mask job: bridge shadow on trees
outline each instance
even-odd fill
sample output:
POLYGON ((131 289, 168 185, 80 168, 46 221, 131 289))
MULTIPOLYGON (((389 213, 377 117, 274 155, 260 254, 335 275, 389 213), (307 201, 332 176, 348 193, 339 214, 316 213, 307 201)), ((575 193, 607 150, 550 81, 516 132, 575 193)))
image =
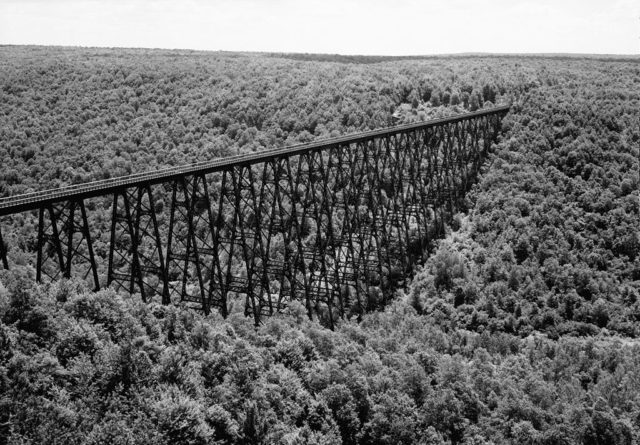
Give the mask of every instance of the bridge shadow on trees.
MULTIPOLYGON (((140 295, 144 300, 161 299, 165 304, 180 302, 209 312, 217 309, 224 317, 239 307, 259 323, 261 318, 283 310, 292 299, 302 301, 310 317, 315 316, 332 328, 337 318, 354 317, 383 306, 429 252, 433 241, 443 234, 445 222, 459 209, 464 197, 474 181, 508 107, 499 107, 444 119, 400 126, 298 146, 86 184, 52 191, 0 200, 0 215, 39 210, 37 250, 37 280, 76 276, 91 280, 96 288, 107 285, 140 295), (103 238, 88 224, 87 213, 98 206, 109 207, 112 213, 107 254, 94 251, 95 240, 103 238), (108 256, 106 274, 99 262, 108 256)), ((8 268, 5 244, 0 242, 3 267, 8 268)))

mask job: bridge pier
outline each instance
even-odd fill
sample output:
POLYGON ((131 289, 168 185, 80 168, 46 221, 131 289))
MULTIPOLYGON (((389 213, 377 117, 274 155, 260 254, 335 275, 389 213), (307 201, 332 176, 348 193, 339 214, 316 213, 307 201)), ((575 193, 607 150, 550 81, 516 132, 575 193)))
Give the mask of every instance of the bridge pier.
POLYGON ((156 206, 150 185, 146 184, 138 187, 126 188, 115 190, 113 194, 112 211, 107 277, 107 284, 116 288, 125 288, 129 293, 140 292, 143 301, 148 301, 152 296, 157 294, 161 295, 163 304, 169 304, 169 285, 166 270, 162 245, 156 213, 156 206))
POLYGON ((129 293, 133 294, 137 283, 143 301, 147 301, 145 290, 142 281, 142 276, 138 254, 139 250, 137 237, 134 228, 134 223, 132 215, 130 203, 133 197, 131 192, 126 189, 115 191, 113 196, 110 244, 107 278, 107 285, 119 285, 127 289, 129 293), (125 263, 129 270, 123 271, 118 267, 121 263, 125 263), (129 238, 130 244, 126 246, 122 246, 123 240, 129 238), (119 205, 120 197, 122 200, 122 209, 119 205), (131 259, 127 258, 129 253, 131 254, 131 259))
MULTIPOLYGON (((356 316, 387 303, 397 285, 411 274, 416 263, 424 259, 433 239, 443 234, 446 221, 463 207, 461 202, 473 183, 508 106, 439 120, 401 126, 315 143, 81 185, 44 193, 0 199, 0 216, 31 210, 39 210, 36 261, 37 281, 75 276, 91 280, 98 289, 98 271, 84 200, 112 194, 109 251, 106 283, 114 288, 141 295, 145 302, 160 296, 163 304, 178 303, 193 305, 207 313, 216 308, 225 318, 239 304, 257 325, 264 317, 282 311, 293 299, 304 303, 309 317, 316 315, 331 327, 341 318, 356 316)), ((8 268, 6 249, 0 232, 0 257, 3 268, 8 268)))
POLYGON ((95 291, 100 288, 98 274, 84 201, 80 199, 75 199, 41 207, 39 211, 39 223, 37 247, 36 276, 37 281, 41 281, 43 274, 53 281, 61 277, 70 278, 75 270, 79 277, 86 280, 91 273, 95 291), (78 266, 73 267, 74 263, 78 265, 84 262, 87 269, 83 272, 76 270, 78 266), (55 265, 48 267, 53 255, 55 265), (45 210, 49 217, 47 224, 45 210))

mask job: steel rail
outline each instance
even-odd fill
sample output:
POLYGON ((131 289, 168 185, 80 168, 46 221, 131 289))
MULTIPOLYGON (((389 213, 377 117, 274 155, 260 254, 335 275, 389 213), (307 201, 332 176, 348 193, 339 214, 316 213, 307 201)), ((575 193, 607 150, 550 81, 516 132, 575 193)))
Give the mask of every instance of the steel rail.
POLYGON ((282 156, 289 157, 317 150, 322 150, 338 145, 348 145, 383 136, 389 136, 407 131, 431 127, 473 119, 478 117, 499 114, 506 114, 511 106, 506 105, 417 123, 406 124, 315 141, 315 142, 268 150, 253 154, 243 154, 148 172, 144 172, 115 178, 96 181, 2 198, 0 198, 0 216, 3 216, 40 208, 46 205, 65 200, 76 200, 110 194, 115 191, 146 184, 155 184, 194 174, 205 174, 223 170, 235 166, 257 164, 282 156))

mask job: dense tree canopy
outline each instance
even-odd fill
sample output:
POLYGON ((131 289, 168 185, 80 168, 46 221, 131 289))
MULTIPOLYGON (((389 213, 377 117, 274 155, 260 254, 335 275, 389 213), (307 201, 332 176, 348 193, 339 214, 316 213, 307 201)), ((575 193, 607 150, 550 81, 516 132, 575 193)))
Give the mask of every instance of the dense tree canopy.
MULTIPOLYGON (((456 216, 431 257, 385 310, 363 316, 363 321, 343 320, 333 332, 325 329, 296 304, 257 328, 238 313, 225 320, 178 307, 142 304, 136 296, 124 297, 106 289, 94 294, 75 281, 33 285, 34 215, 3 219, 15 269, 0 272, 0 443, 147 443, 490 444, 632 444, 640 441, 640 236, 639 232, 640 64, 637 60, 506 57, 391 59, 159 51, 0 47, 0 71, 0 196, 285 145, 513 101, 499 140, 465 206, 469 211, 456 216)), ((107 224, 109 207, 93 213, 92 227, 107 224)))
POLYGON ((430 313, 436 308, 456 314, 455 326, 476 330, 486 328, 525 336, 534 331, 542 331, 555 338, 568 333, 593 334, 603 329, 634 337, 640 336, 640 293, 639 168, 640 142, 638 78, 631 75, 640 71, 631 69, 628 77, 620 74, 621 69, 594 66, 550 75, 544 86, 530 92, 503 121, 503 141, 497 146, 492 165, 468 199, 474 204, 463 230, 442 244, 430 263, 414 282, 413 292, 418 310, 430 313))
MULTIPOLYGON (((4 161, 1 168, 0 196, 115 176, 172 165, 198 161, 240 152, 247 152, 390 125, 393 111, 402 103, 450 104, 450 91, 464 91, 476 98, 475 106, 514 91, 513 83, 521 80, 506 75, 518 63, 507 59, 487 64, 481 59, 465 59, 451 63, 443 59, 381 63, 374 66, 328 62, 304 62, 261 55, 167 51, 2 47, 0 62, 0 156, 4 161)), ((515 67, 520 76, 532 76, 538 64, 528 68, 515 67)))
POLYGON ((307 319, 303 305, 293 304, 286 314, 269 319, 255 330, 251 319, 236 315, 225 321, 171 306, 149 305, 121 297, 109 290, 93 294, 70 283, 60 283, 45 290, 9 280, 8 290, 2 290, 0 336, 1 436, 16 444, 24 440, 50 444, 97 443, 193 443, 437 444, 442 443, 634 443, 637 437, 639 413, 640 345, 634 340, 610 337, 553 339, 537 333, 521 338, 505 332, 476 331, 460 328, 450 331, 430 322, 402 300, 395 303, 384 312, 367 315, 361 323, 343 322, 334 333, 307 319))

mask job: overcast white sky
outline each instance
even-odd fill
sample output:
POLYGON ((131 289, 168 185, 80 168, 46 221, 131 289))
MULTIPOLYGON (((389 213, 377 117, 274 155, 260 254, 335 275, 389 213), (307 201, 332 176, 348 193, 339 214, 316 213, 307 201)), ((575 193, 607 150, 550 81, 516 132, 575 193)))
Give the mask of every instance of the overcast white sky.
POLYGON ((554 52, 640 54, 640 0, 354 0, 4 0, 0 0, 0 44, 34 44, 88 46, 172 48, 223 50, 399 55, 410 55, 467 52, 554 52))

